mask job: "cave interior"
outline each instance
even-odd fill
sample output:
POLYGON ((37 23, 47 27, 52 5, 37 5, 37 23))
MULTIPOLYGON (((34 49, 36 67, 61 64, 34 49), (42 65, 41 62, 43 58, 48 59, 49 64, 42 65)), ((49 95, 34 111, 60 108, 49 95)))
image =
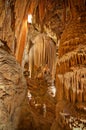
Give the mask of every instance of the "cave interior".
POLYGON ((86 130, 86 74, 86 0, 0 0, 0 130, 65 130, 86 130))

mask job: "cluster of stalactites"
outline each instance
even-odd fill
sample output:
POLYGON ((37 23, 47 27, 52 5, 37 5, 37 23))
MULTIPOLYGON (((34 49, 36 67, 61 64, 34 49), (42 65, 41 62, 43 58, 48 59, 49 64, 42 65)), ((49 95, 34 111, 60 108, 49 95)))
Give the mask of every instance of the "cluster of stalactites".
POLYGON ((48 37, 44 35, 39 35, 35 38, 34 42, 35 42, 33 46, 30 50, 29 55, 29 68, 30 74, 32 73, 33 69, 33 67, 37 67, 44 66, 47 64, 48 67, 52 75, 52 71, 54 74, 54 70, 55 66, 54 68, 55 64, 55 61, 56 51, 54 42, 48 37))

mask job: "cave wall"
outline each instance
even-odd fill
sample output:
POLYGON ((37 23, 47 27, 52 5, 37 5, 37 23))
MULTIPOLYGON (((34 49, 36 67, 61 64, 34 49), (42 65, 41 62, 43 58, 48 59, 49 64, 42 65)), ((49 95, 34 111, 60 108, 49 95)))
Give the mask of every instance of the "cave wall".
POLYGON ((12 54, 11 50, 8 47, 6 43, 0 40, 0 130, 14 130, 18 129, 18 125, 20 121, 20 119, 19 121, 21 113, 22 105, 23 103, 26 98, 26 93, 27 89, 26 82, 23 75, 22 70, 20 66, 17 62, 15 58, 12 54))
MULTIPOLYGON (((86 8, 83 0, 82 3, 84 4, 80 4, 77 2, 81 2, 76 0, 77 1, 69 1, 70 7, 71 7, 70 11, 71 15, 71 18, 67 25, 66 25, 64 30, 61 36, 61 38, 58 50, 58 55, 56 71, 56 78, 57 96, 56 115, 56 120, 57 124, 59 124, 61 129, 64 129, 64 127, 67 129, 73 129, 73 128, 72 124, 71 127, 67 128, 68 123, 63 122, 63 124, 65 125, 61 126, 60 117, 61 117, 60 112, 64 113, 63 114, 63 117, 65 117, 65 113, 73 116, 77 118, 82 118, 80 114, 78 117, 78 115, 81 111, 79 111, 82 107, 82 111, 83 111, 85 107, 86 106, 81 104, 86 104, 86 87, 85 83, 86 79, 86 41, 86 14, 85 12, 86 8), (78 106, 79 109, 77 109, 76 104, 78 104, 78 106), (79 108, 80 107, 79 105, 81 105, 81 108, 79 108), (77 113, 77 114, 74 114, 74 112, 77 113)), ((53 128, 54 130, 54 125, 53 128)), ((86 120, 86 117, 85 118, 86 120)), ((58 128, 58 125, 57 126, 58 128)), ((79 127, 78 128, 79 130, 79 127)))
MULTIPOLYGON (((73 91, 78 91, 77 93, 79 93, 79 90, 83 91, 84 93, 82 82, 82 78, 85 78, 84 75, 85 71, 83 72, 83 69, 85 69, 85 60, 86 38, 86 20, 85 5, 82 12, 81 10, 83 9, 77 5, 78 10, 74 12, 78 14, 76 15, 75 15, 66 27, 61 37, 61 39, 58 52, 59 52, 59 54, 57 66, 57 73, 56 71, 57 79, 57 85, 60 89, 59 85, 60 86, 65 88, 61 88, 61 92, 62 91, 64 90, 62 89, 68 89, 69 92, 69 89, 75 90, 73 91), (82 69, 82 73, 81 71, 82 69), (62 81, 61 79, 62 77, 62 81), (59 78, 59 82, 58 80, 59 78)), ((65 90, 66 93, 67 90, 65 90)), ((84 96, 86 95, 84 94, 83 94, 84 96)), ((63 95, 65 94, 61 94, 63 95)), ((76 99, 75 100, 76 102, 76 99)))
POLYGON ((84 21, 82 22, 81 22, 83 18, 82 18, 76 22, 77 21, 72 21, 65 31, 64 32, 62 36, 62 37, 59 49, 59 59, 57 65, 57 70, 56 74, 58 75, 57 81, 59 78, 61 82, 61 84, 58 80, 57 83, 60 89, 60 83, 61 85, 61 92, 64 89, 66 96, 67 100, 74 102, 78 101, 80 99, 81 101, 85 101, 83 96, 81 100, 80 98, 82 97, 77 97, 81 95, 85 96, 85 85, 83 89, 82 81, 83 82, 85 82, 81 80, 85 80, 85 63, 86 57, 85 59, 86 39, 85 35, 86 33, 86 28, 85 30, 86 25, 84 21), (72 97, 74 96, 72 94, 75 94, 76 97, 72 97), (67 96, 69 95, 70 97, 67 96), (71 97, 72 99, 70 99, 71 97), (72 98, 76 98, 74 99, 72 98), (70 94, 71 93, 71 96, 70 94))
POLYGON ((20 66, 17 62, 16 60, 21 61, 21 59, 23 52, 25 41, 26 34, 24 33, 27 31, 25 23, 25 13, 27 1, 23 2, 16 0, 0 0, 0 39, 4 40, 2 41, 0 41, 0 130, 4 129, 5 130, 14 130, 18 129, 18 126, 20 122, 22 107, 24 101, 25 101, 27 93, 27 87, 26 82, 24 78, 22 70, 20 66), (16 57, 16 59, 15 59, 13 55, 17 56, 16 57), (10 49, 9 50, 7 46, 8 45, 10 49), (6 44, 7 42, 7 45, 6 44), (12 51, 9 51, 10 50, 12 51))

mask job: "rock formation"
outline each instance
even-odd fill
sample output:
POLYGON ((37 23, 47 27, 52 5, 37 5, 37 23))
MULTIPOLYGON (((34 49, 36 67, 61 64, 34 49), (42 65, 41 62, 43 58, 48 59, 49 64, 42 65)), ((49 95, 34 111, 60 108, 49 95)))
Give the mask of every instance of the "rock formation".
MULTIPOLYGON (((59 50, 59 58, 57 66, 57 72, 58 76, 57 76, 60 80, 64 87, 64 91, 66 92, 65 98, 70 101, 74 102, 74 103, 79 100, 82 102, 82 101, 86 101, 85 98, 85 69, 86 71, 85 64, 85 53, 86 45, 85 47, 86 41, 86 36, 85 38, 86 30, 85 28, 86 26, 85 22, 82 23, 81 24, 79 20, 76 22, 71 22, 69 27, 65 30, 62 36, 61 42, 59 50), (81 98, 77 96, 81 95, 81 98), (68 93, 67 92, 72 94, 70 95, 70 94, 66 94, 68 93), (69 98, 68 95, 69 95, 71 96, 69 98), (72 95, 73 93, 74 95, 72 95), (75 97, 73 96, 75 95, 75 97), (74 98, 76 99, 73 99, 74 98)), ((60 82, 58 81, 58 85, 59 84, 60 82)))
MULTIPOLYGON (((27 61, 28 64, 29 62, 28 69, 30 73, 30 77, 37 74, 35 73, 37 72, 35 72, 37 68, 42 67, 40 68, 45 68, 47 64, 47 67, 51 73, 53 79, 54 79, 55 71, 55 63, 56 55, 56 51, 55 46, 56 48, 54 41, 45 34, 38 34, 32 41, 32 45, 29 49, 29 45, 28 41, 26 47, 25 52, 27 52, 27 54, 24 54, 23 59, 24 61, 26 58, 26 56, 28 60, 27 61)), ((31 38, 30 39, 31 41, 31 38)))
POLYGON ((0 130, 16 130, 18 127, 20 114, 21 112, 21 107, 25 97, 26 93, 26 84, 25 80, 23 76, 22 69, 21 69, 19 64, 16 61, 10 50, 6 44, 6 43, 0 40, 0 130))
MULTIPOLYGON (((70 112, 68 112, 69 107, 68 109, 66 109, 65 113, 69 113, 67 114, 71 113, 73 117, 74 115, 77 119, 77 115, 79 114, 73 114, 77 112, 74 112, 76 108, 76 104, 77 102, 79 106, 79 103, 83 104, 84 103, 83 107, 83 111, 86 106, 86 87, 85 83, 86 77, 85 78, 86 73, 86 69, 85 65, 86 59, 85 55, 86 45, 86 15, 84 7, 82 12, 77 12, 79 11, 77 10, 81 11, 81 6, 80 9, 78 4, 77 6, 78 10, 74 7, 77 11, 73 12, 71 12, 73 16, 69 23, 66 27, 61 37, 61 39, 59 47, 59 55, 57 65, 56 77, 56 81, 57 91, 59 91, 59 93, 57 93, 57 101, 58 99, 57 108, 57 117, 58 119, 59 108, 58 104, 62 101, 66 102, 66 100, 68 104, 74 104, 73 109, 72 108, 70 112), (71 112, 72 110, 72 114, 71 112)), ((64 111, 65 107, 67 108, 66 105, 68 106, 67 104, 65 105, 63 105, 63 109, 62 111, 64 111)), ((85 119, 86 119, 86 117, 84 117, 84 114, 81 118, 80 114, 78 117, 79 118, 81 119, 82 117, 85 119)), ((80 112, 78 111, 77 111, 78 113, 80 112)), ((61 105, 62 107, 62 104, 60 104, 61 105)), ((72 129, 74 128, 69 128, 72 129)), ((72 11, 74 11, 73 9, 72 11)))

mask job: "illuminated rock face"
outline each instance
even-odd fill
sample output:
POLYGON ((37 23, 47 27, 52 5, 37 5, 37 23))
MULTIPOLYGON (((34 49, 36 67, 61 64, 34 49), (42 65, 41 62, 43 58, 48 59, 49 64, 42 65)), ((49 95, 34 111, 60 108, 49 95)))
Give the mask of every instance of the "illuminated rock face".
POLYGON ((17 129, 19 121, 20 114, 21 110, 22 103, 24 100, 26 92, 26 83, 22 73, 22 71, 19 64, 16 61, 14 57, 11 53, 8 47, 1 41, 0 42, 0 130, 13 130, 17 129))

